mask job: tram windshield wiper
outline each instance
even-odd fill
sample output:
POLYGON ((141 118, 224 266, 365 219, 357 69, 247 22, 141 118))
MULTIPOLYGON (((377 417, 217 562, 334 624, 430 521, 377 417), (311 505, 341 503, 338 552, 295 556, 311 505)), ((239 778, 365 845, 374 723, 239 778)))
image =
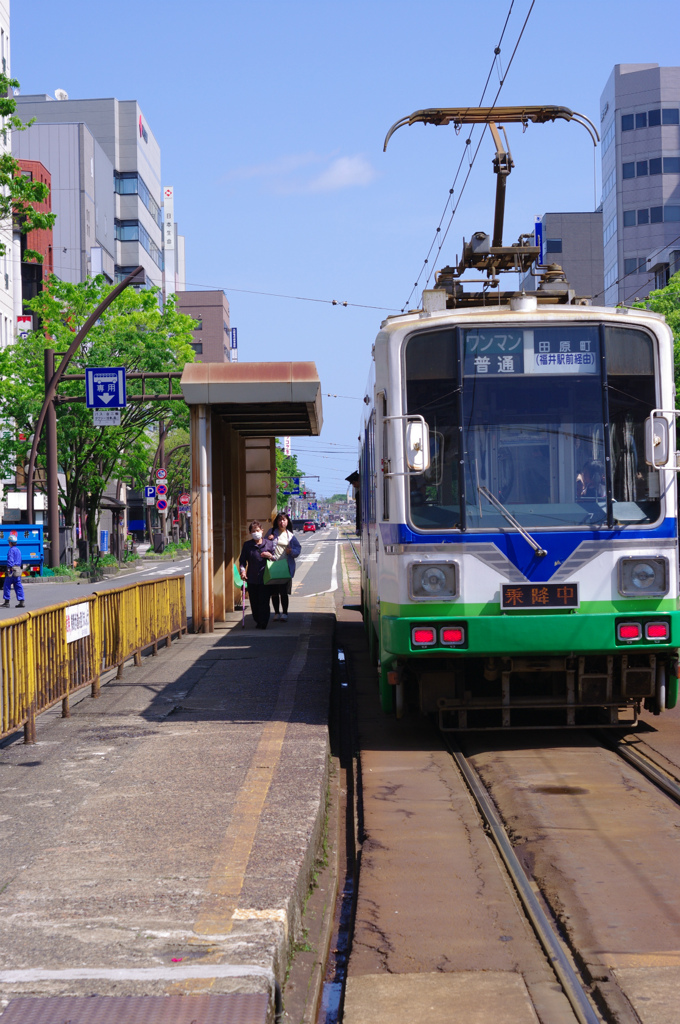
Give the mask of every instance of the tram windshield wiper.
POLYGON ((497 509, 513 528, 517 530, 526 541, 536 552, 539 557, 544 557, 548 554, 527 531, 522 526, 502 503, 489 490, 485 485, 478 485, 478 491, 493 507, 497 509))

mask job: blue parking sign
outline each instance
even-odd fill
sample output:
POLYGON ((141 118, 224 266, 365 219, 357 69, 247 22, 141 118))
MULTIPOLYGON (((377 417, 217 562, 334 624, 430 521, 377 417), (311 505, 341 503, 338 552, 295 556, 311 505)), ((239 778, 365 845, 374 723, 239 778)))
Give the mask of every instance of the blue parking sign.
POLYGON ((117 408, 126 408, 126 371, 125 367, 86 368, 86 399, 87 407, 92 409, 117 408))

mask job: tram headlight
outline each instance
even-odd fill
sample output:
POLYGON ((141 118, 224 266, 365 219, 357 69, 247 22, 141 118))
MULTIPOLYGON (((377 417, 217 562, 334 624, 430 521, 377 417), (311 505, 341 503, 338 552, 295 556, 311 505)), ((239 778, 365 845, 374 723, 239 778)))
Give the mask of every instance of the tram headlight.
POLYGON ((618 561, 618 569, 619 591, 623 596, 660 596, 667 593, 669 585, 668 559, 664 557, 653 557, 651 558, 623 558, 618 561))
POLYGON ((450 562, 444 563, 423 562, 419 563, 412 563, 410 567, 410 584, 411 596, 415 599, 441 599, 448 599, 456 596, 457 590, 457 568, 455 563, 450 562))

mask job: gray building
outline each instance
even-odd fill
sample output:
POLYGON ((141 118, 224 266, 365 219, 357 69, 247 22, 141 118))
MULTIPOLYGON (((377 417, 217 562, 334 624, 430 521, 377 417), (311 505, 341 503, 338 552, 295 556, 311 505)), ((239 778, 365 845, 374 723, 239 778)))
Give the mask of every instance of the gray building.
POLYGON ((192 317, 196 322, 196 327, 193 332, 192 344, 197 362, 226 362, 232 360, 229 305, 226 295, 222 290, 188 291, 177 290, 178 308, 182 313, 192 317))
POLYGON ((607 305, 627 304, 646 295, 661 283, 665 284, 680 247, 680 67, 663 67, 653 63, 615 65, 601 96, 602 175, 603 189, 602 193, 605 301, 607 305))
MULTIPOLYGON (((28 131, 49 140, 46 127, 84 126, 98 147, 91 146, 81 128, 77 155, 73 138, 58 133, 53 136, 54 153, 33 157, 42 161, 52 175, 53 195, 62 189, 61 173, 69 183, 62 188, 73 191, 72 181, 78 180, 78 200, 73 193, 73 212, 77 214, 73 240, 75 252, 81 252, 79 259, 73 258, 73 267, 79 267, 80 280, 89 272, 111 269, 105 254, 113 257, 112 278, 118 281, 137 265, 144 266, 148 282, 161 287, 163 282, 163 257, 160 160, 160 148, 136 101, 120 101, 114 99, 55 100, 49 95, 17 96, 17 112, 24 121, 35 118, 36 125, 28 131), (104 187, 104 178, 110 173, 112 177, 113 237, 108 248, 100 241, 95 247, 95 240, 109 234, 108 218, 101 203, 102 217, 98 231, 91 218, 97 215, 98 194, 104 187), (98 265, 99 254, 87 250, 102 247, 102 266, 98 265), (90 176, 97 186, 94 196, 89 193, 90 176), (63 170, 58 157, 67 154, 67 165, 63 170)), ((17 140, 17 155, 24 142, 17 140)), ((61 276, 55 259, 55 273, 61 276)), ((55 258, 58 245, 55 237, 55 258)))
POLYGON ((58 215, 53 230, 53 249, 54 273, 62 280, 75 283, 84 280, 88 274, 104 273, 110 281, 114 280, 116 256, 114 186, 114 171, 112 163, 85 123, 36 124, 24 131, 12 133, 12 154, 19 160, 38 160, 52 173, 51 197, 52 210, 58 215))
MULTIPOLYGON (((548 212, 541 218, 543 245, 543 264, 560 264, 565 273, 567 281, 578 297, 591 298, 594 304, 602 304, 604 287, 602 217, 601 209, 593 212, 548 212)), ((523 287, 528 290, 535 288, 538 280, 529 275, 523 280, 523 287)))

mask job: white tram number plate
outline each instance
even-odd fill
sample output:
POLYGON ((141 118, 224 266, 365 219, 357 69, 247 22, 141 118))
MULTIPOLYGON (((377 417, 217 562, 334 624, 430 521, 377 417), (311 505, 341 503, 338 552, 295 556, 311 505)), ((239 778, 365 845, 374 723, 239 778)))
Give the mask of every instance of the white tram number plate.
POLYGON ((502 586, 501 601, 502 610, 549 608, 579 608, 578 584, 574 583, 564 584, 554 584, 542 583, 540 584, 508 584, 502 586))

